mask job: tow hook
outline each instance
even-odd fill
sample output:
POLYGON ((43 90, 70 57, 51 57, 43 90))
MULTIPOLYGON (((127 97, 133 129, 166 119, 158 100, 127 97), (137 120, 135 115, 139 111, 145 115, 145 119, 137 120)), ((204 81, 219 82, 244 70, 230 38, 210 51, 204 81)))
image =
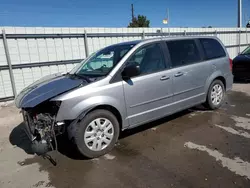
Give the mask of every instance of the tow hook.
POLYGON ((48 159, 55 167, 57 164, 57 162, 48 154, 44 154, 43 157, 44 159, 48 159))

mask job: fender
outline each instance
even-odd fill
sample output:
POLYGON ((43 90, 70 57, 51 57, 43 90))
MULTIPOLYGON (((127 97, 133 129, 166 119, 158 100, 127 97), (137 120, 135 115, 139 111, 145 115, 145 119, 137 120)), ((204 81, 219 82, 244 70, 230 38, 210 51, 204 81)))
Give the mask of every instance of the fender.
POLYGON ((220 70, 218 70, 214 72, 213 73, 207 80, 205 86, 205 97, 207 97, 207 94, 210 86, 213 81, 214 80, 218 77, 223 77, 224 79, 224 76, 220 70))
POLYGON ((69 127, 68 128, 69 136, 71 139, 74 135, 74 126, 77 122, 85 117, 88 112, 92 110, 92 109, 102 105, 106 105, 111 106, 118 110, 121 116, 122 122, 122 129, 125 129, 129 124, 128 120, 126 117, 126 109, 124 100, 122 101, 107 95, 101 95, 103 96, 99 96, 87 97, 83 100, 79 102, 72 104, 72 100, 66 101, 62 101, 62 103, 58 112, 56 119, 56 121, 73 120, 69 127), (70 106, 71 111, 68 111, 68 110, 70 106))
POLYGON ((100 96, 86 97, 85 99, 81 100, 74 101, 68 100, 64 100, 61 105, 56 118, 56 121, 70 120, 74 120, 75 119, 83 112, 88 110, 89 109, 94 108, 101 105, 108 105, 113 107, 117 109, 121 115, 123 119, 125 119, 126 113, 125 103, 124 100, 119 100, 119 98, 114 98, 110 96, 104 95, 100 96), (70 111, 68 110, 69 108, 70 106, 70 111))
POLYGON ((122 102, 121 101, 117 101, 117 99, 109 96, 94 96, 89 98, 88 98, 79 103, 74 106, 72 110, 79 113, 77 113, 77 117, 79 116, 84 112, 89 111, 94 108, 98 106, 105 105, 111 106, 117 109, 120 114, 123 120, 124 119, 127 117, 123 116, 127 113, 124 113, 125 106, 120 104, 122 104, 122 102))
POLYGON ((87 115, 90 111, 99 106, 108 105, 106 106, 111 106, 117 109, 120 114, 122 118, 122 129, 126 129, 129 125, 128 119, 122 114, 124 114, 121 110, 123 109, 119 109, 119 102, 112 98, 107 96, 104 97, 107 99, 103 100, 103 96, 97 96, 89 98, 88 99, 79 103, 75 106, 76 109, 81 108, 81 107, 86 105, 87 104, 92 104, 87 107, 89 108, 83 108, 85 109, 81 110, 77 117, 67 128, 68 134, 69 139, 70 139, 74 138, 75 134, 75 125, 87 115), (95 101, 95 103, 92 102, 95 101))

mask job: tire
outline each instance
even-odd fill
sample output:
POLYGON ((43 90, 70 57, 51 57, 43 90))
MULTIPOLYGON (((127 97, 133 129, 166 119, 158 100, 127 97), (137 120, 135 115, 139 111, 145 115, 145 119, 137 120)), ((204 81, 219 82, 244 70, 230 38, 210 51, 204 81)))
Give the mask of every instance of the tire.
POLYGON ((120 130, 118 121, 116 117, 109 111, 99 109, 101 110, 95 110, 87 114, 76 126, 75 138, 75 142, 79 151, 81 152, 81 154, 88 158, 95 158, 105 154, 109 152, 115 145, 118 139, 120 130), (109 139, 109 144, 105 145, 106 144, 109 139), (99 121, 99 124, 102 126, 97 126, 99 121), (91 137, 87 137, 90 133, 91 137), (110 134, 111 135, 113 135, 111 140, 110 134), (103 147, 103 149, 100 150, 100 147, 103 147), (108 127, 112 127, 113 125, 113 129, 108 127), (91 141, 87 140, 90 139, 91 141), (109 137, 106 136, 109 135, 109 137), (106 130, 109 129, 108 131, 106 130))
POLYGON ((205 103, 205 107, 210 108, 208 109, 214 110, 220 108, 223 103, 225 96, 225 87, 222 81, 218 80, 214 80, 210 86, 207 94, 207 98, 205 103), (219 101, 215 102, 217 100, 213 100, 212 93, 212 92, 216 91, 215 90, 214 86, 215 87, 220 85, 222 94, 221 99, 219 103, 217 102, 219 101))

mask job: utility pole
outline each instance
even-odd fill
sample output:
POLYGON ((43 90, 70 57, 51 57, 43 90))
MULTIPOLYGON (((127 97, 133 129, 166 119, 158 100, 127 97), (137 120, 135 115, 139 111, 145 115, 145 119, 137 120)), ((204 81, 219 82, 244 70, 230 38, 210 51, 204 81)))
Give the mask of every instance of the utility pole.
POLYGON ((243 22, 244 26, 246 24, 248 20, 247 19, 247 14, 245 12, 243 22))
POLYGON ((131 8, 132 16, 132 21, 134 18, 134 8, 133 4, 131 4, 131 8))
POLYGON ((242 26, 242 0, 238 0, 238 28, 241 28, 242 26))
POLYGON ((170 21, 169 14, 169 8, 167 8, 167 14, 168 24, 168 26, 170 21))
POLYGON ((170 37, 170 29, 169 22, 170 24, 169 15, 169 8, 167 8, 167 12, 168 26, 168 34, 170 37))
POLYGON ((168 34, 170 37, 170 33, 169 20, 169 8, 167 8, 166 11, 166 15, 167 17, 163 19, 163 24, 167 24, 168 28, 168 34))

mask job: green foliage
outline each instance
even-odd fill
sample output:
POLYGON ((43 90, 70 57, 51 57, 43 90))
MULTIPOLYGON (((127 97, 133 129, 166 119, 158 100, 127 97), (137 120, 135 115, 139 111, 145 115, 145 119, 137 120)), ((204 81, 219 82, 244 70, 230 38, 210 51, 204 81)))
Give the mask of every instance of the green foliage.
POLYGON ((146 16, 140 15, 137 16, 139 17, 135 17, 132 19, 132 23, 131 21, 128 26, 129 28, 142 27, 149 27, 150 22, 151 21, 147 20, 146 16))

